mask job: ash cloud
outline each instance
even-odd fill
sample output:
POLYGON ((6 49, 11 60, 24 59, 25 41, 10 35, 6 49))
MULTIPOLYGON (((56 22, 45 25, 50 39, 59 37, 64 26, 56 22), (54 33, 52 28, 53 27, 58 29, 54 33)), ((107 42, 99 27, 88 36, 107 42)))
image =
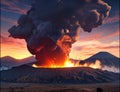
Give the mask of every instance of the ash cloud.
POLYGON ((109 5, 101 0, 53 0, 35 0, 35 1, 34 5, 33 3, 31 9, 28 11, 26 15, 22 15, 19 19, 18 21, 18 25, 12 27, 8 30, 11 36, 15 38, 25 39, 26 41, 28 50, 34 55, 35 55, 37 60, 38 60, 39 65, 46 65, 46 64, 50 65, 52 64, 63 65, 64 61, 68 58, 72 44, 73 43, 77 40, 77 38, 80 28, 79 30, 80 26, 86 32, 91 32, 93 28, 95 28, 101 25, 106 17, 109 15, 109 12, 111 8, 109 5))

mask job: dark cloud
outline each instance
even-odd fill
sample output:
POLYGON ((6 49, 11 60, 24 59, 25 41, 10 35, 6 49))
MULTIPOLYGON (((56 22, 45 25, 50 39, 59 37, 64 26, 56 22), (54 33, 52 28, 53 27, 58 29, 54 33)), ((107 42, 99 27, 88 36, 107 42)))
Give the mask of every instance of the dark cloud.
POLYGON ((28 49, 31 53, 36 55, 36 59, 41 62, 38 62, 43 65, 47 63, 50 65, 53 64, 63 65, 63 64, 70 52, 72 45, 77 39, 78 34, 80 29, 78 28, 82 27, 84 31, 89 32, 91 32, 93 28, 95 28, 99 26, 103 23, 103 21, 109 14, 109 12, 111 8, 109 5, 101 0, 54 0, 35 0, 35 1, 34 5, 33 3, 31 8, 27 13, 27 15, 23 15, 19 18, 18 22, 18 26, 13 26, 13 27, 9 29, 10 36, 14 37, 15 38, 25 39, 26 40, 28 49))

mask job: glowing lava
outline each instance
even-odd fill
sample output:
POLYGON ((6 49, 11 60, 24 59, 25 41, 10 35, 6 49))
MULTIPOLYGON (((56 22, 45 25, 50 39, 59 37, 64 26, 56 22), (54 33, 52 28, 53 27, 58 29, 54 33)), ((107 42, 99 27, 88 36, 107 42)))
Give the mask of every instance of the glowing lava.
POLYGON ((95 60, 97 61, 94 63, 88 64, 90 63, 80 64, 78 63, 80 62, 75 63, 68 59, 69 60, 67 60, 63 63, 65 64, 61 66, 53 64, 52 64, 49 66, 39 66, 35 64, 32 65, 32 67, 37 68, 65 68, 78 67, 88 67, 96 69, 101 69, 101 64, 99 60, 95 60))
POLYGON ((74 67, 74 63, 73 63, 69 60, 67 60, 64 65, 66 67, 74 67))
POLYGON ((59 66, 59 65, 52 64, 48 66, 39 66, 35 64, 32 65, 32 67, 37 68, 60 68, 71 67, 75 67, 74 63, 72 63, 69 59, 64 62, 64 65, 59 66))

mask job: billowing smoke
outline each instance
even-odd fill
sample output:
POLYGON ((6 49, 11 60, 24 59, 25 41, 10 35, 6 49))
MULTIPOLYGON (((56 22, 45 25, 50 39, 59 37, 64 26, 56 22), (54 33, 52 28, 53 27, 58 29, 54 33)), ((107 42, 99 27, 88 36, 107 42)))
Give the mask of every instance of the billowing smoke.
POLYGON ((83 28, 83 30, 87 32, 91 32, 93 28, 95 28, 102 24, 104 19, 109 15, 109 12, 111 8, 109 5, 101 0, 35 0, 35 2, 27 13, 26 15, 22 15, 18 20, 18 25, 13 27, 8 30, 11 36, 15 38, 25 39, 26 41, 28 50, 34 55, 35 55, 38 62, 38 65, 49 66, 54 64, 57 65, 63 65, 65 60, 68 58, 72 45, 77 39, 78 34, 80 29, 78 28, 83 28))
POLYGON ((114 66, 101 66, 101 69, 104 70, 117 73, 120 73, 120 68, 118 66, 118 68, 114 66))
POLYGON ((95 63, 89 63, 91 62, 82 64, 79 62, 75 63, 74 62, 75 66, 80 67, 90 67, 96 69, 100 69, 106 71, 117 73, 120 73, 120 68, 115 66, 110 65, 112 66, 104 65, 102 64, 100 60, 96 60, 95 63))

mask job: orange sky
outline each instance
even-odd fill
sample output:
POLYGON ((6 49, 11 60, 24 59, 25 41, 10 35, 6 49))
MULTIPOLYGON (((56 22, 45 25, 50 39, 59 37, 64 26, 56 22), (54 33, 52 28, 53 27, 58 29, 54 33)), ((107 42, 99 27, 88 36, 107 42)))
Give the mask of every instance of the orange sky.
MULTIPOLYGON (((15 44, 8 45, 10 44, 6 45, 8 44, 1 44, 1 48, 2 46, 1 51, 1 57, 6 56, 11 56, 17 59, 20 59, 25 58, 31 56, 31 55, 27 49, 25 45, 25 44, 20 45, 22 46, 15 44), (20 47, 23 46, 22 48, 20 47)), ((112 49, 104 49, 104 50, 101 48, 95 48, 91 46, 93 45, 86 47, 80 50, 74 50, 73 48, 70 54, 70 57, 76 59, 83 59, 87 58, 100 51, 106 51, 111 53, 118 57, 119 57, 119 49, 116 48, 112 49)), ((75 44, 80 44, 78 42, 75 44)))
MULTIPOLYGON (((101 42, 97 40, 96 41, 96 36, 93 36, 92 39, 88 40, 84 39, 83 40, 79 40, 75 43, 73 44, 70 55, 70 58, 79 59, 84 59, 89 57, 93 55, 98 52, 102 51, 106 51, 109 52, 114 55, 118 57, 119 57, 119 40, 113 41, 108 43, 104 43, 104 44, 101 42)), ((10 37, 6 37, 6 39, 2 37, 1 43, 2 41, 1 48, 1 57, 8 56, 15 57, 13 58, 20 59, 25 58, 31 56, 31 55, 28 50, 27 50, 25 41, 20 39, 14 39, 10 37)), ((118 33, 117 36, 119 35, 118 33)), ((88 37, 87 39, 89 39, 88 37)))
POLYGON ((26 44, 24 40, 18 40, 18 39, 16 40, 16 39, 8 38, 9 40, 8 43, 4 43, 2 42, 2 44, 1 44, 1 57, 4 57, 4 56, 10 56, 16 58, 16 59, 22 59, 22 58, 25 58, 31 56, 31 54, 29 53, 29 51, 27 50, 27 48, 26 48, 26 44), (11 41, 10 40, 11 40, 11 41), (10 41, 10 42, 9 41, 10 41))

